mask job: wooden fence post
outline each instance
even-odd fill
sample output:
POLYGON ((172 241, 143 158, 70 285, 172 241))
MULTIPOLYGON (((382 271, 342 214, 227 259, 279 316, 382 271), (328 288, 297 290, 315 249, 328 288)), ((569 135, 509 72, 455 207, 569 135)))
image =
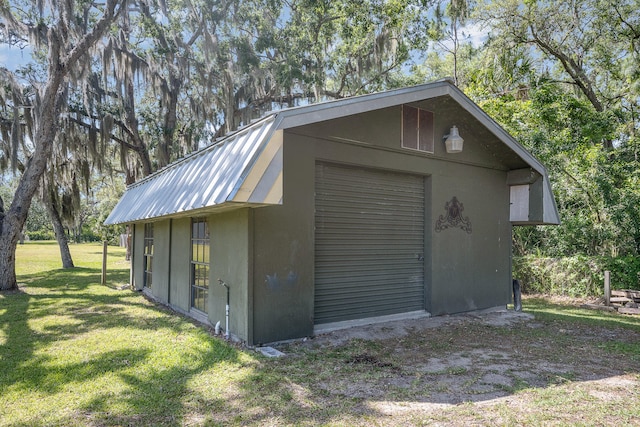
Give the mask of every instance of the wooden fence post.
POLYGON ((604 272, 604 292, 605 304, 606 306, 610 306, 610 299, 611 295, 610 284, 610 270, 609 272, 608 270, 604 272))
POLYGON ((107 241, 103 241, 103 250, 102 269, 101 284, 106 286, 106 280, 107 260, 107 241))
POLYGON ((518 279, 513 279, 512 282, 513 293, 514 307, 514 311, 522 311, 521 289, 521 287, 520 283, 518 279))

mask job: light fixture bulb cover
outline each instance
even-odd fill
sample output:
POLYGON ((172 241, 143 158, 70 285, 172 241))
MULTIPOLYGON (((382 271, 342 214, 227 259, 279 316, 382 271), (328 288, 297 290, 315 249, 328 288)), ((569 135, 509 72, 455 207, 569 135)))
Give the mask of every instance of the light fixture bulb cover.
POLYGON ((456 126, 452 126, 449 134, 446 138, 445 143, 447 153, 457 153, 462 152, 464 139, 459 135, 458 129, 456 126))

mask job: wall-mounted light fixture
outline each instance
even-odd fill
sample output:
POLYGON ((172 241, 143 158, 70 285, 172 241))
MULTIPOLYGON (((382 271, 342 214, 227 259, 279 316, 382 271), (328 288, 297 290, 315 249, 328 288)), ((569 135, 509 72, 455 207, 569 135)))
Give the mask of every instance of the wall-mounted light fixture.
POLYGON ((450 133, 444 136, 443 138, 446 138, 445 143, 447 153, 457 153, 462 152, 463 148, 463 144, 464 140, 458 133, 458 129, 455 125, 450 128, 450 133))

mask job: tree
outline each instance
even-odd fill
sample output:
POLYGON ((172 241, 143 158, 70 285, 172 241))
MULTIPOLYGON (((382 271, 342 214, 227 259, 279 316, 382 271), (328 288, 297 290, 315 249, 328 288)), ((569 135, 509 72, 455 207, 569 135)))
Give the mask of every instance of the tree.
POLYGON ((420 23, 422 1, 315 2, 304 0, 289 2, 275 0, 221 1, 212 6, 208 1, 174 1, 176 2, 149 1, 123 15, 119 23, 120 31, 111 34, 101 60, 94 64, 91 89, 73 104, 72 111, 77 112, 76 125, 85 131, 112 140, 120 153, 120 167, 127 174, 127 184, 150 173, 207 142, 211 132, 215 138, 234 130, 273 108, 294 105, 300 99, 310 102, 347 96, 382 89, 394 84, 391 73, 399 71, 408 58, 412 41, 403 34, 420 23))
POLYGON ((430 24, 430 30, 431 38, 435 39, 442 50, 450 54, 453 62, 452 71, 453 80, 455 85, 460 85, 459 72, 459 66, 461 46, 461 40, 465 35, 462 29, 470 15, 471 11, 471 6, 467 0, 451 0, 445 4, 444 11, 441 7, 443 3, 438 3, 434 12, 434 18, 430 24))
MULTIPOLYGON (((32 103, 15 103, 22 100, 14 96, 11 97, 13 126, 11 136, 13 150, 8 157, 17 157, 17 147, 20 143, 27 144, 26 138, 20 134, 21 120, 33 121, 33 135, 29 138, 33 148, 31 157, 27 159, 11 204, 8 208, 0 210, 0 290, 17 288, 15 269, 15 251, 19 236, 25 222, 32 199, 44 174, 53 149, 58 128, 57 124, 63 113, 69 87, 83 80, 84 65, 92 59, 91 53, 98 49, 98 43, 106 33, 126 4, 126 0, 106 0, 102 6, 96 6, 91 2, 76 3, 72 0, 61 2, 46 0, 35 5, 28 4, 19 9, 12 8, 8 0, 0 0, 0 15, 5 30, 12 37, 28 41, 36 48, 44 48, 48 50, 46 58, 46 79, 41 82, 29 81, 32 103)), ((7 70, 2 70, 3 84, 12 84, 15 90, 15 81, 7 70)), ((11 94, 16 95, 18 91, 13 90, 11 94)))
MULTIPOLYGON (((616 120, 619 111, 636 112, 638 103, 636 79, 628 77, 638 74, 638 38, 640 34, 638 1, 622 0, 610 1, 596 0, 531 1, 498 0, 479 6, 477 17, 491 27, 494 38, 499 41, 503 49, 530 47, 536 49, 540 69, 552 67, 550 75, 558 81, 574 86, 588 101, 597 113, 610 112, 610 120, 616 120)), ((605 149, 613 148, 613 139, 599 141, 605 149)))
POLYGON ((518 1, 511 0, 478 3, 474 17, 486 25, 490 37, 476 58, 466 91, 548 167, 562 219, 560 227, 515 228, 515 247, 523 253, 538 252, 554 256, 564 256, 579 253, 591 255, 638 255, 640 249, 637 175, 638 157, 637 121, 640 67, 638 45, 640 12, 638 0, 518 1))

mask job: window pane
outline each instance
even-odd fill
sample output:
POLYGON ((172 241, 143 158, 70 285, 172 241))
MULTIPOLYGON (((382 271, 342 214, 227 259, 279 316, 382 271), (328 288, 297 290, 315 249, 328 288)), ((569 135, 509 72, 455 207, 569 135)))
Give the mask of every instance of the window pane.
POLYGON ((207 264, 209 264, 210 259, 209 258, 210 251, 209 246, 208 244, 207 244, 203 246, 203 257, 202 261, 207 264))
POLYGON ((434 117, 432 112, 419 109, 419 150, 434 153, 434 117))
POLYGON ((143 286, 151 289, 152 279, 152 274, 153 268, 152 264, 153 258, 152 258, 154 246, 153 235, 153 223, 146 223, 144 226, 144 236, 143 245, 144 263, 144 267, 143 286))
POLYGON ((406 148, 418 149, 418 143, 417 139, 418 133, 418 109, 413 107, 403 106, 402 109, 403 118, 402 123, 402 146, 406 148))
POLYGON ((198 308, 199 293, 199 289, 195 288, 192 291, 192 305, 194 308, 198 308))
POLYGON ((207 290, 209 283, 209 261, 210 257, 208 225, 206 219, 200 218, 194 218, 192 222, 191 248, 192 252, 191 257, 191 301, 192 307, 205 312, 207 311, 207 290))

